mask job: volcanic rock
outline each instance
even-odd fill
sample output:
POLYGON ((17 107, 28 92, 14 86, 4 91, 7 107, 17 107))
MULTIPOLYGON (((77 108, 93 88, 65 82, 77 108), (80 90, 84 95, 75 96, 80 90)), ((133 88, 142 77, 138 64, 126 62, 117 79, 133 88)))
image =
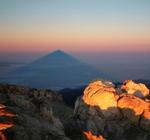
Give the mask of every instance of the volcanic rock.
POLYGON ((148 108, 149 105, 150 104, 141 99, 135 96, 129 95, 124 95, 126 94, 122 95, 120 99, 118 101, 118 109, 119 107, 121 111, 124 117, 125 117, 129 120, 135 124, 138 124, 140 117, 144 111, 144 110, 148 108))
MULTIPOLYGON (((69 139, 65 134, 65 129, 63 125, 66 120, 69 120, 69 116, 72 112, 72 110, 64 104, 61 95, 57 93, 50 90, 34 89, 32 89, 24 87, 12 85, 8 85, 2 84, 4 85, 0 85, 0 98, 1 96, 0 102, 1 102, 6 105, 9 110, 15 114, 17 114, 13 120, 14 122, 13 127, 8 130, 6 134, 9 140, 15 139, 16 140, 35 140, 33 139, 40 140, 69 140, 69 139)), ((10 115, 8 116, 12 115, 7 113, 9 112, 4 111, 3 106, 0 106, 0 115, 10 115)), ((7 118, 2 118, 2 120, 5 119, 7 120, 7 118)))
POLYGON ((88 87, 84 90, 84 94, 82 98, 85 104, 92 106, 99 107, 99 108, 101 111, 101 112, 106 119, 113 119, 120 116, 120 113, 118 109, 117 108, 117 95, 115 94, 115 90, 113 84, 109 82, 96 81, 91 83, 90 83, 88 87), (103 100, 100 100, 101 99, 103 100))
POLYGON ((129 94, 131 94, 141 98, 143 98, 147 96, 149 96, 150 91, 149 90, 146 86, 147 85, 145 85, 141 83, 136 83, 131 80, 126 80, 125 82, 124 80, 122 87, 121 85, 121 89, 125 91, 129 94))
MULTIPOLYGON (((85 88, 84 93, 81 97, 78 98, 75 104, 74 116, 78 118, 79 120, 84 122, 86 125, 86 127, 84 131, 90 131, 91 134, 96 135, 102 135, 107 138, 105 139, 116 140, 121 139, 126 140, 130 139, 132 140, 135 136, 135 140, 139 140, 142 137, 146 140, 149 138, 149 133, 146 131, 150 131, 150 102, 149 102, 142 98, 137 97, 135 94, 127 94, 123 92, 118 94, 116 90, 114 85, 110 82, 100 81, 95 81, 91 83, 85 88)), ((148 94, 142 94, 146 96, 148 94)), ((141 90, 144 93, 143 91, 141 90)))

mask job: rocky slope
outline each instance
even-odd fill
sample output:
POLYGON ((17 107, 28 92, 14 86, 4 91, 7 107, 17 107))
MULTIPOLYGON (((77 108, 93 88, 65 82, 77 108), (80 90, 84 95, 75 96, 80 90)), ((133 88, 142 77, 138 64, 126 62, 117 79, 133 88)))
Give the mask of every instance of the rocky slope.
MULTIPOLYGON (((53 91, 49 90, 42 90, 32 89, 25 87, 18 86, 12 85, 1 84, 0 87, 0 103, 7 106, 7 110, 8 109, 15 114, 16 114, 16 116, 12 118, 10 118, 11 122, 15 125, 11 128, 6 130, 5 132, 7 135, 8 139, 13 140, 36 140, 66 140, 70 140, 69 139, 65 134, 63 123, 67 121, 69 121, 70 115, 71 113, 72 115, 72 110, 63 103, 62 98, 59 94, 53 91)), ((0 117, 1 121, 7 120, 6 116, 5 118, 0 117)))
POLYGON ((149 90, 145 85, 141 84, 137 84, 132 81, 125 81, 121 87, 114 88, 116 87, 113 83, 106 81, 96 81, 89 84, 84 91, 84 93, 76 102, 75 107, 74 114, 78 120, 82 121, 86 127, 85 126, 85 131, 89 131, 96 135, 102 135, 108 140, 150 140, 150 103, 149 99, 148 99, 150 95, 149 90))
POLYGON ((61 94, 50 90, 42 89, 33 89, 25 87, 5 84, 0 84, 0 139, 6 140, 6 135, 8 140, 67 140, 150 140, 150 94, 149 90, 145 85, 140 83, 138 84, 132 81, 125 81, 121 86, 117 86, 112 83, 108 81, 102 81, 98 80, 90 83, 85 89, 82 96, 77 98, 75 105, 74 110, 64 104, 61 94))

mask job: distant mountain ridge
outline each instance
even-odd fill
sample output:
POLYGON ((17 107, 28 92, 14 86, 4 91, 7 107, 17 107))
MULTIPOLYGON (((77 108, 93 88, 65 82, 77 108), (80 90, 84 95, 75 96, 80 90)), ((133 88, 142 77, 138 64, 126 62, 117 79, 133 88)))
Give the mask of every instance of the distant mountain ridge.
POLYGON ((4 76, 2 81, 4 82, 8 82, 14 84, 19 84, 27 86, 29 86, 37 88, 47 88, 60 89, 69 87, 74 87, 83 85, 87 84, 90 80, 97 78, 111 79, 108 75, 103 72, 100 72, 96 70, 90 66, 77 59, 70 55, 60 50, 57 50, 45 56, 40 58, 29 64, 17 69, 6 76, 4 76))

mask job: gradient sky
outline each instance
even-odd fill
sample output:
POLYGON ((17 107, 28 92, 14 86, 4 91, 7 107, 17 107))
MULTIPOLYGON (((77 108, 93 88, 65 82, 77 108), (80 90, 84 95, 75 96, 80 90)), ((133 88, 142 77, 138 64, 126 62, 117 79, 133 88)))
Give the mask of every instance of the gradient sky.
POLYGON ((52 51, 58 49, 62 49, 67 51, 82 52, 146 52, 150 52, 150 0, 0 0, 0 52, 43 52, 52 51))

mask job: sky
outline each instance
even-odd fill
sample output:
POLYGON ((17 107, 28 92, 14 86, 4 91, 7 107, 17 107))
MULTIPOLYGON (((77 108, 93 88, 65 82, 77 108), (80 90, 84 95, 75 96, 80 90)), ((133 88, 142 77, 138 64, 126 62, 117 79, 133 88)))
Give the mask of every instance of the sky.
POLYGON ((0 0, 0 53, 13 53, 36 52, 38 53, 51 51, 59 49, 70 52, 95 52, 108 53, 112 52, 117 53, 150 53, 150 0, 0 0))

